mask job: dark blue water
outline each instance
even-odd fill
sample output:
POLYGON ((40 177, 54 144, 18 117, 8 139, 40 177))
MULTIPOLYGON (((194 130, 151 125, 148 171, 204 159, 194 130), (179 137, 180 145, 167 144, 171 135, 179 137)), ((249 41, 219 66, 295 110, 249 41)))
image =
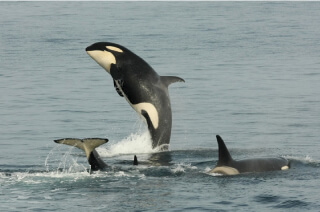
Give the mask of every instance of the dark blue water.
POLYGON ((210 2, 0 2, 0 160, 0 211, 7 211, 243 211, 319 211, 320 123, 320 12, 320 4, 316 2, 264 2, 258 3, 210 2), (176 75, 185 79, 186 83, 173 84, 170 88, 173 116, 173 128, 169 152, 156 152, 151 149, 150 139, 144 123, 126 102, 115 92, 111 77, 86 54, 85 48, 98 40, 118 43, 128 48, 143 58, 161 75, 176 75), (281 172, 254 173, 228 177, 206 174, 216 165, 218 155, 215 134, 221 134, 235 159, 270 156, 283 156, 292 161, 290 170, 281 172), (83 153, 78 149, 56 144, 52 140, 65 137, 97 137, 108 138, 110 142, 97 149, 111 169, 90 175, 87 171, 89 166, 83 153), (133 154, 138 156, 141 165, 132 167, 133 154))

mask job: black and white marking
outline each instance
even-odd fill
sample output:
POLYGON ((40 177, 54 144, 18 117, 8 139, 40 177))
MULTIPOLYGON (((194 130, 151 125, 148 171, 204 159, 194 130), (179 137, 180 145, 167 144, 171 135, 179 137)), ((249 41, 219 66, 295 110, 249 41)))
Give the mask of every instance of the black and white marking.
POLYGON ((152 67, 141 58, 126 48, 117 44, 105 42, 98 42, 86 48, 87 53, 102 67, 112 76, 114 82, 114 86, 117 92, 120 96, 124 97, 136 112, 145 118, 152 138, 152 148, 168 149, 170 141, 172 124, 172 116, 171 105, 169 96, 168 87, 171 83, 178 82, 185 82, 182 78, 171 76, 160 76, 154 71, 152 67))
POLYGON ((216 135, 219 148, 219 159, 217 164, 215 168, 210 171, 210 173, 217 173, 225 175, 234 175, 242 173, 255 172, 275 171, 280 170, 285 170, 289 169, 289 161, 284 158, 279 157, 277 158, 260 158, 240 160, 239 161, 233 160, 224 142, 221 137, 218 135, 216 135))

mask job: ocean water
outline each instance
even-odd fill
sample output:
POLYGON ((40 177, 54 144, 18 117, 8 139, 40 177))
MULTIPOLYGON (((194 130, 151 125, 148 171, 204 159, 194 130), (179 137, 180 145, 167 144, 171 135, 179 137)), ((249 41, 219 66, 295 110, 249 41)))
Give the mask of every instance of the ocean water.
POLYGON ((320 145, 320 2, 84 2, 0 2, 0 211, 7 211, 289 211, 319 211, 320 145), (173 125, 169 152, 158 152, 151 149, 150 138, 144 123, 124 99, 115 92, 111 77, 86 54, 85 47, 99 41, 114 42, 125 46, 143 58, 161 75, 174 75, 184 78, 186 82, 170 85, 170 92, 173 114, 173 125), (283 156, 291 161, 291 170, 278 172, 244 174, 230 177, 206 174, 216 164, 218 155, 215 134, 221 134, 235 159, 270 156, 283 156), (53 140, 66 137, 97 137, 108 138, 110 142, 96 149, 111 169, 90 174, 84 153, 73 147, 55 144, 53 140), (133 157, 136 153, 140 162, 139 166, 132 166, 133 157))

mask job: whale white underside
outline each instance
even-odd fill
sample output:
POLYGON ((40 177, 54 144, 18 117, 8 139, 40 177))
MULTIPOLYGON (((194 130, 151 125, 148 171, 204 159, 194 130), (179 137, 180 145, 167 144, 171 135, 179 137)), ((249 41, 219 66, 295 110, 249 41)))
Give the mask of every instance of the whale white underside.
POLYGON ((159 115, 157 110, 155 106, 151 103, 146 102, 142 102, 137 104, 132 104, 127 97, 123 91, 121 87, 117 81, 115 81, 117 86, 125 98, 126 100, 131 106, 140 116, 144 118, 142 115, 142 111, 143 111, 147 112, 154 129, 157 129, 159 125, 159 115))
MULTIPOLYGON (((210 173, 216 173, 224 175, 236 175, 241 173, 235 168, 227 166, 218 166, 220 167, 216 167, 209 172, 210 173)), ((288 170, 289 168, 290 167, 286 165, 286 166, 281 167, 281 170, 288 170)))

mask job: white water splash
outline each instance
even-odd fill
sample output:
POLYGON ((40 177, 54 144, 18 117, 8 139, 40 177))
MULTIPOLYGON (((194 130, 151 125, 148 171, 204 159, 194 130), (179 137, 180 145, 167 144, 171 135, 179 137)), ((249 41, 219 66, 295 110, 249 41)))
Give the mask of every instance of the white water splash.
POLYGON ((79 163, 78 160, 79 157, 75 156, 74 152, 77 148, 73 147, 69 147, 66 149, 64 145, 56 145, 49 153, 45 161, 46 172, 56 174, 59 178, 59 174, 64 173, 74 173, 87 172, 87 167, 83 163, 79 163), (58 164, 58 167, 55 166, 58 164))
POLYGON ((152 149, 152 142, 150 134, 147 130, 145 131, 131 134, 130 136, 118 142, 114 141, 110 141, 103 147, 96 148, 101 157, 113 157, 119 155, 126 154, 151 153, 158 152, 158 149, 152 149))
MULTIPOLYGON (((44 164, 46 169, 46 173, 32 173, 34 174, 26 173, 15 173, 11 175, 14 176, 19 180, 23 180, 27 179, 31 176, 38 177, 65 178, 69 176, 76 179, 91 176, 88 172, 89 165, 87 163, 86 158, 82 151, 74 147, 68 147, 64 145, 56 145, 48 154, 44 164)), ((147 129, 145 130, 140 130, 136 133, 131 134, 131 135, 124 139, 119 141, 110 141, 105 145, 101 147, 97 148, 97 150, 101 157, 115 157, 121 155, 130 155, 130 157, 134 154, 154 153, 160 151, 157 149, 152 149, 152 142, 151 137, 147 129)), ((116 173, 113 172, 111 173, 104 172, 100 174, 104 177, 110 175, 125 176, 128 174, 123 172, 116 173)), ((100 176, 98 171, 94 176, 100 176)), ((142 160, 144 159, 142 156, 142 160)))
POLYGON ((281 156, 289 160, 295 160, 305 163, 318 163, 316 164, 320 163, 320 161, 315 159, 308 155, 304 156, 281 156))
POLYGON ((188 164, 183 163, 179 163, 175 165, 171 170, 171 172, 175 174, 178 173, 185 173, 187 169, 188 170, 196 170, 197 168, 196 166, 192 166, 189 162, 188 164))
POLYGON ((209 173, 213 168, 209 167, 206 167, 204 171, 205 173, 209 173))
POLYGON ((213 176, 223 176, 223 174, 217 173, 215 173, 209 172, 214 168, 210 167, 206 167, 203 173, 206 174, 213 176))

